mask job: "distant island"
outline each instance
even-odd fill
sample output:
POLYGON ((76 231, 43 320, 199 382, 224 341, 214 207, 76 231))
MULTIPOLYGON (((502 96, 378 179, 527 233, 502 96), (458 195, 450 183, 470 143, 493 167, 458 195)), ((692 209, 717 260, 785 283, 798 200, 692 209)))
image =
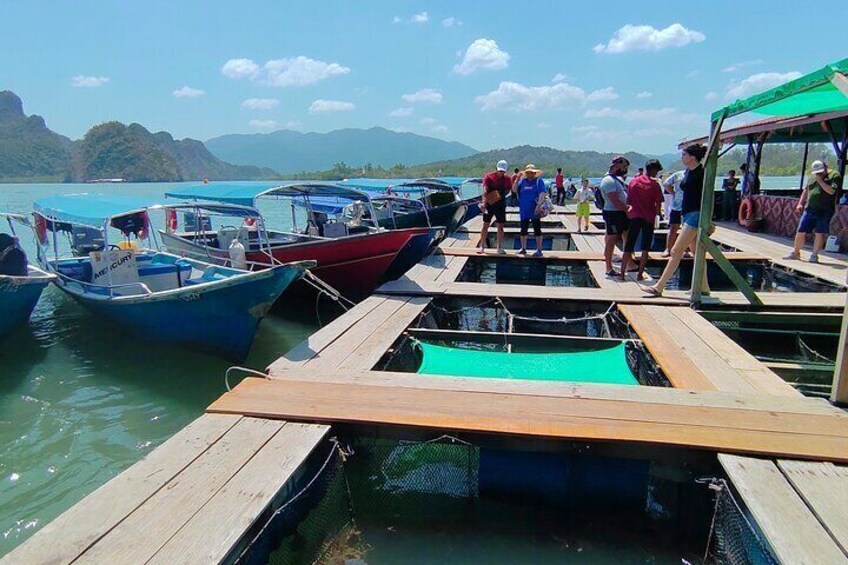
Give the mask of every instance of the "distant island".
MULTIPOLYGON (((605 172, 614 153, 566 150, 526 145, 480 152, 466 145, 409 133, 400 133, 377 127, 366 129, 349 128, 321 134, 281 130, 267 134, 227 135, 204 142, 192 139, 175 140, 168 132, 152 133, 139 124, 124 124, 114 121, 93 126, 81 140, 75 141, 49 130, 41 116, 24 114, 22 100, 10 90, 0 93, 0 182, 84 182, 107 181, 144 182, 177 182, 191 180, 268 180, 291 179, 337 180, 354 177, 401 178, 443 176, 478 177, 491 170, 499 159, 506 159, 512 168, 534 163, 552 177, 557 167, 562 167, 566 177, 599 176, 605 172)), ((802 145, 773 144, 764 151, 761 175, 795 176, 800 173, 802 145)), ((680 170, 682 166, 677 152, 657 156, 635 152, 626 152, 634 170, 650 158, 659 158, 667 171, 680 170)), ((719 175, 745 161, 745 150, 737 147, 719 160, 719 175)), ((810 160, 831 154, 825 145, 810 145, 810 160)))

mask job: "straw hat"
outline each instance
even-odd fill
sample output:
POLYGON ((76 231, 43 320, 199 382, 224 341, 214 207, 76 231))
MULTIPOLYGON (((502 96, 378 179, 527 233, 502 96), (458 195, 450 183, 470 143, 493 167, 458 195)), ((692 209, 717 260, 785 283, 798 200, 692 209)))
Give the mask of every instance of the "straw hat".
POLYGON ((527 164, 524 170, 525 175, 527 173, 541 174, 542 170, 537 168, 536 166, 532 164, 527 164))

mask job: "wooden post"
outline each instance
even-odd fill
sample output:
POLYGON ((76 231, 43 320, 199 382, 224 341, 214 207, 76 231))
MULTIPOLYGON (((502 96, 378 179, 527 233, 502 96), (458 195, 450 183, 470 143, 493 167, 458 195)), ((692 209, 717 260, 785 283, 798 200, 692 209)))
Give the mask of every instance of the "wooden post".
POLYGON ((830 399, 832 403, 843 406, 848 404, 848 300, 847 296, 846 304, 843 316, 841 331, 830 399))
POLYGON ((804 186, 805 174, 808 160, 809 142, 804 144, 804 148, 800 178, 799 189, 803 190, 804 186))
POLYGON ((705 247, 701 243, 702 235, 709 236, 713 222, 715 183, 719 151, 721 144, 721 138, 720 134, 726 113, 725 109, 718 119, 712 122, 709 143, 707 150, 699 223, 699 235, 696 247, 695 259, 692 282, 691 300, 696 305, 700 305, 702 293, 702 284, 706 271, 705 247))

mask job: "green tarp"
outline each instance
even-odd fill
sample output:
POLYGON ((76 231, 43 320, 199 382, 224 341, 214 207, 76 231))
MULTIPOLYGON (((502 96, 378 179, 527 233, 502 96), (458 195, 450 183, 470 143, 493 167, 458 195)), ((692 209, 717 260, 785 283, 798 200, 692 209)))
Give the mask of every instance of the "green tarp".
POLYGON ((833 85, 831 81, 835 74, 848 75, 848 57, 809 74, 769 90, 735 102, 713 114, 712 119, 717 120, 723 110, 727 112, 725 118, 752 111, 762 114, 778 116, 800 116, 848 109, 848 96, 833 85))
POLYGON ((631 385, 638 385, 627 363, 624 342, 608 348, 589 351, 562 353, 513 353, 448 347, 419 342, 423 355, 423 361, 417 373, 434 375, 499 378, 527 380, 561 381, 631 385))

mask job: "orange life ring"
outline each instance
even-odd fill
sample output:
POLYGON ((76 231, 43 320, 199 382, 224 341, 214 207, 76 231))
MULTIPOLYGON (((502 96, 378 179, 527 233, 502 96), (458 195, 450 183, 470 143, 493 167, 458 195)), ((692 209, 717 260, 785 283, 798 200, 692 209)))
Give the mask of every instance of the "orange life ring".
POLYGON ((745 198, 741 203, 738 214, 738 221, 740 225, 744 227, 748 225, 749 221, 753 218, 754 214, 754 201, 750 198, 745 198))

